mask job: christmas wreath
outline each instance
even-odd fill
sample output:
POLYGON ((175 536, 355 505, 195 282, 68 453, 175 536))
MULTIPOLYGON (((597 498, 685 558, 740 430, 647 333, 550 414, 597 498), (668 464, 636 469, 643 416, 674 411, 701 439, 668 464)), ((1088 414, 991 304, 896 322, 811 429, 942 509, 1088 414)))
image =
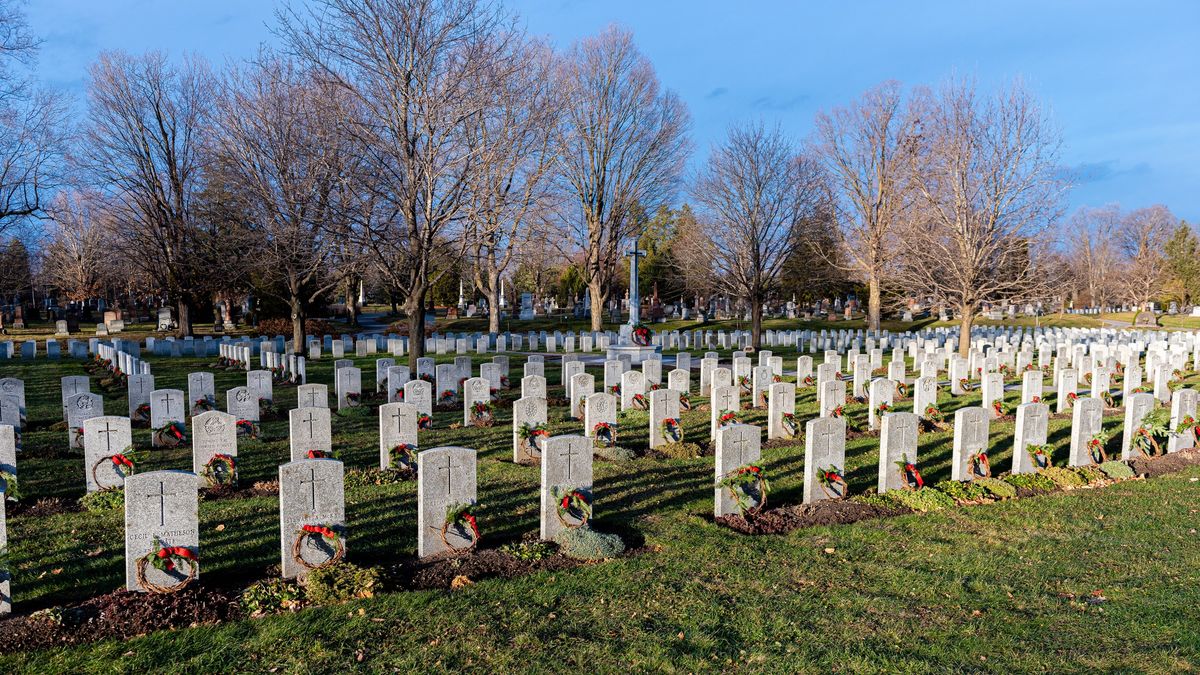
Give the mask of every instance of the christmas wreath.
POLYGON ((122 481, 135 472, 135 462, 129 455, 122 453, 118 453, 113 455, 102 457, 93 464, 90 470, 94 483, 98 486, 102 485, 97 473, 99 468, 107 464, 111 465, 122 481))
POLYGON ((418 375, 417 379, 424 381, 430 384, 434 384, 436 382, 432 374, 426 373, 422 373, 418 375))
POLYGON ((1035 468, 1040 469, 1047 468, 1053 466, 1052 461, 1052 456, 1053 446, 1049 444, 1029 444, 1025 449, 1034 463, 1035 468))
POLYGON ((236 463, 236 458, 228 454, 218 453, 213 455, 203 467, 202 474, 209 486, 233 485, 237 482, 236 463))
POLYGON ((968 378, 960 378, 959 383, 959 387, 962 391, 967 392, 972 391, 973 386, 968 378))
POLYGON ((1078 399, 1078 394, 1072 391, 1067 393, 1066 396, 1067 407, 1069 408, 1074 406, 1074 405, 1078 399))
POLYGON ((1133 444, 1144 456, 1149 457, 1157 456, 1163 454, 1163 449, 1157 439, 1164 438, 1168 435, 1169 413, 1165 408, 1157 408, 1144 415, 1133 436, 1133 444))
POLYGON ((177 447, 186 440, 186 429, 183 423, 179 421, 170 421, 162 426, 154 430, 154 442, 156 446, 172 448, 177 447))
POLYGON ((944 423, 944 415, 937 406, 930 404, 924 409, 924 417, 933 424, 939 426, 944 423))
POLYGON ((770 488, 761 465, 748 464, 737 468, 724 476, 719 483, 719 487, 729 490, 731 496, 735 502, 740 514, 759 513, 765 505, 770 488), (759 495, 756 506, 751 507, 750 502, 754 498, 751 492, 755 488, 759 495))
POLYGON ((722 427, 740 422, 739 421, 736 411, 725 409, 720 411, 718 418, 718 425, 722 427))
POLYGON ((440 532, 442 542, 449 550, 469 551, 475 548, 480 538, 480 533, 475 512, 476 505, 467 503, 458 503, 448 506, 445 521, 440 532), (458 529, 465 537, 469 533, 470 545, 462 549, 456 549, 449 543, 447 535, 452 528, 458 529))
POLYGON ((153 551, 138 559, 135 570, 138 583, 146 591, 153 594, 165 594, 181 590, 195 579, 198 571, 198 560, 196 554, 191 548, 166 546, 159 538, 155 536, 153 551), (178 575, 177 567, 186 563, 189 572, 173 585, 159 585, 149 581, 147 577, 147 568, 151 567, 165 573, 178 575))
POLYGON ((1010 410, 1002 399, 997 399, 992 402, 993 409, 998 417, 1003 417, 1010 414, 1010 410))
POLYGON ((752 381, 750 377, 742 375, 738 377, 738 384, 742 391, 746 392, 750 392, 752 388, 752 381))
POLYGON ((495 424, 493 406, 490 402, 484 401, 476 401, 471 405, 469 418, 471 426, 480 427, 490 427, 495 424))
POLYGON ((971 454, 968 460, 968 466, 970 477, 986 478, 991 476, 990 462, 986 451, 979 451, 979 452, 971 454))
POLYGON ((631 400, 631 404, 634 409, 641 410, 646 410, 648 407, 648 402, 644 394, 634 394, 631 400))
POLYGON ((527 423, 523 423, 517 430, 517 434, 521 442, 520 446, 523 454, 531 459, 536 459, 537 455, 533 454, 536 447, 537 438, 548 438, 549 434, 544 425, 540 424, 531 425, 527 423))
POLYGON ((680 406, 683 411, 690 411, 692 408, 690 397, 687 393, 680 393, 679 398, 680 406))
POLYGON ((131 422, 141 424, 148 424, 151 419, 151 408, 149 404, 144 403, 139 405, 138 405, 131 417, 131 422))
POLYGON ((915 463, 909 462, 905 453, 900 461, 895 462, 905 489, 911 489, 922 488, 924 484, 923 478, 920 473, 915 463))
POLYGON ((651 330, 643 324, 639 323, 634 325, 631 332, 631 336, 634 343, 639 346, 648 346, 651 341, 651 330))
POLYGON ((621 389, 620 385, 613 385, 609 387, 609 393, 614 395, 618 395, 621 393, 621 389))
POLYGON ((907 397, 908 393, 908 389, 906 384, 902 382, 896 382, 896 392, 897 396, 903 399, 907 397))
POLYGON ((680 425, 678 419, 669 417, 663 420, 661 424, 661 435, 669 442, 682 442, 682 430, 680 425))
POLYGON ((210 411, 215 409, 215 402, 208 395, 195 400, 193 403, 193 413, 198 414, 204 412, 210 411))
POLYGON ((431 415, 424 413, 420 413, 417 419, 417 426, 418 430, 429 430, 433 428, 433 419, 431 415))
POLYGON ((1181 435, 1191 434, 1194 440, 1200 437, 1200 427, 1197 426, 1197 423, 1193 416, 1187 414, 1176 427, 1176 434, 1181 435))
POLYGON ((881 402, 875 409, 875 415, 878 417, 882 417, 891 410, 891 405, 886 402, 881 402))
POLYGON ((802 381, 804 386, 807 387, 814 386, 815 382, 814 378, 810 375, 804 377, 802 381))
POLYGON ((1109 434, 1101 430, 1091 437, 1087 442, 1086 446, 1089 454, 1089 458, 1093 465, 1101 465, 1109 459, 1105 447, 1109 439, 1109 434))
POLYGON ((828 499, 838 499, 846 497, 847 484, 841 470, 837 467, 832 465, 828 467, 818 469, 817 474, 817 482, 828 499))
POLYGON ((570 529, 576 529, 584 527, 592 516, 592 496, 581 489, 566 489, 555 487, 552 492, 556 502, 556 513, 560 523, 570 529), (578 521, 575 525, 568 521, 569 517, 578 521))
POLYGON ((84 427, 77 427, 72 430, 71 442, 70 443, 72 447, 82 447, 83 445, 84 427))
POLYGON ((1112 394, 1108 391, 1102 391, 1100 397, 1107 408, 1115 408, 1116 406, 1115 399, 1112 394))
POLYGON ((404 402, 405 393, 403 388, 397 388, 393 394, 393 402, 404 402))
POLYGON ((7 471, 0 470, 0 494, 3 494, 3 498, 14 501, 20 501, 20 493, 18 479, 15 473, 7 471))
POLYGON ((392 447, 389 451, 389 460, 391 468, 398 469, 416 470, 417 466, 416 448, 413 444, 401 443, 392 447))
POLYGON ((781 415, 781 426, 785 433, 790 437, 796 437, 799 433, 799 426, 794 413, 784 412, 781 415))
POLYGON ((334 452, 317 449, 312 449, 307 451, 306 456, 307 459, 336 459, 338 455, 334 452))
POLYGON ((447 405, 452 404, 457 400, 457 395, 455 391, 447 390, 439 393, 438 400, 439 404, 447 405))
POLYGON ((299 565, 310 570, 323 568, 332 565, 343 558, 345 553, 345 546, 340 535, 331 526, 323 525, 304 524, 297 532, 292 545, 292 558, 299 565), (318 564, 312 564, 303 557, 303 544, 311 537, 316 539, 330 548, 331 552, 328 559, 318 564))
POLYGON ((238 437, 242 437, 252 440, 258 439, 260 431, 259 426, 254 422, 250 420, 238 420, 236 423, 236 433, 238 437))
POLYGON ((361 402, 362 396, 361 392, 346 392, 344 396, 349 407, 358 407, 361 402))
POLYGON ((605 422, 600 422, 593 426, 593 434, 596 441, 600 443, 602 447, 613 447, 615 444, 615 432, 612 424, 605 422))
POLYGON ((830 411, 829 416, 833 418, 839 418, 843 417, 845 413, 843 405, 838 405, 830 411))

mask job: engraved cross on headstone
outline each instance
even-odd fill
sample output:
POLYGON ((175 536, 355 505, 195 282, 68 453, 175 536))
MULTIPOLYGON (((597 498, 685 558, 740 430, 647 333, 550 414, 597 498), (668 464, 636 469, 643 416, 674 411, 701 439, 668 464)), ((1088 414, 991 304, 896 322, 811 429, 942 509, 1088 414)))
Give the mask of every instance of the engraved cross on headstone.
POLYGON ((318 394, 316 390, 311 389, 307 392, 308 400, 308 405, 305 407, 316 407, 316 402, 318 394))
POLYGON ((452 477, 454 469, 460 469, 465 468, 460 464, 456 465, 452 464, 452 457, 448 454, 446 457, 446 462, 444 466, 438 466, 437 469, 440 472, 445 472, 446 476, 446 495, 448 496, 452 494, 452 477))
POLYGON ((314 433, 313 428, 315 420, 314 414, 310 411, 305 414, 307 415, 306 419, 302 420, 302 424, 308 424, 308 438, 310 439, 314 437, 314 433))
POLYGON ((104 435, 106 446, 106 451, 111 454, 112 453, 111 440, 111 434, 117 432, 117 429, 112 428, 110 423, 106 420, 104 429, 97 432, 104 435))
POLYGON ((316 484, 326 481, 323 479, 317 479, 315 475, 315 469, 310 467, 310 475, 309 479, 299 481, 302 486, 309 485, 311 505, 311 510, 315 512, 317 508, 316 491, 316 484))
POLYGON ((733 448, 736 452, 737 459, 736 464, 737 467, 743 466, 745 462, 744 457, 745 449, 749 444, 749 440, 747 436, 741 432, 737 432, 732 444, 733 448))
POLYGON ((583 453, 576 449, 576 444, 572 442, 568 442, 566 450, 561 454, 566 457, 567 471, 567 480, 573 479, 572 472, 575 457, 583 455, 583 453))
POLYGON ((169 496, 176 496, 176 493, 165 493, 165 485, 163 481, 159 481, 159 492, 145 495, 147 497, 158 497, 160 501, 160 527, 165 526, 165 498, 169 496))

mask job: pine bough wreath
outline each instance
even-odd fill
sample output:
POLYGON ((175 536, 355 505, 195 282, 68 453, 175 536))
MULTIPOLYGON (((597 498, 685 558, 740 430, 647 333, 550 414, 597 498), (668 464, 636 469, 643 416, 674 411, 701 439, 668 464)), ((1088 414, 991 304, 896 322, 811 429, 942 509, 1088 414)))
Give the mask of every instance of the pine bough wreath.
POLYGON ((410 470, 416 471, 417 466, 416 447, 411 444, 401 443, 393 447, 389 451, 389 460, 391 468, 395 469, 410 470))
POLYGON ((457 503, 448 506, 445 520, 440 532, 441 540, 448 550, 463 552, 471 551, 475 548, 480 538, 480 533, 475 513, 476 505, 467 503, 457 503), (451 529, 457 529, 465 536, 469 535, 470 542, 468 546, 461 548, 457 548, 451 545, 448 540, 448 535, 451 529))
POLYGON ((471 406, 469 419, 472 427, 490 427, 494 425, 495 421, 494 417, 493 406, 490 402, 482 401, 476 401, 471 406))
POLYGON ((592 516, 593 511, 591 494, 581 489, 566 489, 556 487, 551 491, 556 501, 556 514, 559 521, 562 525, 570 529, 578 529, 586 526, 592 516), (569 519, 575 519, 573 524, 569 519))
POLYGON ((118 453, 113 455, 102 457, 93 464, 90 470, 93 480, 97 486, 102 485, 97 473, 99 468, 107 464, 111 465, 122 481, 135 472, 135 462, 126 453, 118 453))
POLYGON ((1039 470, 1053 466, 1052 459, 1053 446, 1049 444, 1028 444, 1026 450, 1034 464, 1035 468, 1039 470))
POLYGON ((600 422, 593 426, 593 435, 597 442, 603 447, 613 447, 615 444, 615 431, 612 424, 605 422, 600 422))
POLYGON ((237 481, 236 458, 230 454, 218 453, 213 455, 203 467, 202 474, 209 486, 234 485, 237 481))
POLYGON ((841 469, 835 466, 831 465, 817 470, 817 481, 826 497, 830 499, 840 499, 845 497, 848 487, 841 469))
POLYGON ((728 490, 741 515, 758 514, 765 506, 770 487, 761 466, 754 464, 746 464, 735 469, 724 476, 719 483, 719 487, 728 490), (757 491, 758 495, 757 504, 751 507, 751 501, 755 498, 751 491, 757 491))
POLYGON ((520 447, 523 455, 530 459, 537 459, 537 455, 533 451, 537 448, 536 443, 539 438, 548 438, 549 434, 544 425, 540 424, 531 425, 527 423, 523 423, 517 430, 517 434, 520 441, 520 447))
POLYGON ((310 570, 323 568, 334 564, 342 559, 345 553, 345 546, 341 537, 331 526, 321 525, 305 524, 298 530, 293 542, 291 553, 294 561, 303 567, 310 570), (326 560, 318 564, 312 564, 303 557, 303 544, 311 537, 316 538, 330 548, 331 552, 326 560))
POLYGON ((924 481, 915 463, 908 461, 906 454, 902 454, 902 460, 895 462, 902 481, 906 489, 917 489, 924 487, 924 481))
POLYGON ((186 428, 182 422, 178 421, 170 421, 165 424, 154 431, 154 436, 155 444, 162 447, 173 448, 177 447, 186 440, 186 428))
POLYGON ((678 419, 669 417, 664 419, 660 425, 660 429, 662 437, 669 442, 681 442, 683 437, 681 427, 678 419))
POLYGON ((163 594, 172 593, 183 589, 195 579, 198 571, 198 560, 196 554, 190 548, 166 546, 159 538, 155 537, 153 550, 138 560, 135 567, 137 581, 144 590, 153 594, 163 594), (161 585, 151 582, 147 577, 147 570, 151 567, 167 574, 178 575, 177 568, 183 564, 187 565, 188 573, 173 585, 161 585))

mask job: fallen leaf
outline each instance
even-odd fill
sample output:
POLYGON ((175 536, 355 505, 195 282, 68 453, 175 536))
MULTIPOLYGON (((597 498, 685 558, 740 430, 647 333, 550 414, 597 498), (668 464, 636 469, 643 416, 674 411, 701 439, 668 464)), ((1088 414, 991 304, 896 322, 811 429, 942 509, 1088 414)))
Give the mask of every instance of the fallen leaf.
POLYGON ((451 583, 450 588, 454 590, 458 590, 474 584, 474 582, 465 575, 459 575, 454 577, 451 583))

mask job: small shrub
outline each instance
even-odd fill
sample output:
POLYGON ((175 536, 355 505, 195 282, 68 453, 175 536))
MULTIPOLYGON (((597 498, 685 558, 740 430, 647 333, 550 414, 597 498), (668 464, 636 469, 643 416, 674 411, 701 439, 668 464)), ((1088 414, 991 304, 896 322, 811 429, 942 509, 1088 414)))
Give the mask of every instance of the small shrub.
POLYGON ((1098 469, 1111 479, 1118 480, 1131 478, 1135 475, 1131 467, 1123 461, 1117 460, 1111 460, 1101 464, 1098 469))
POLYGON ((1055 483, 1049 478, 1040 472, 1031 474, 1010 474, 1001 479, 1016 488, 1023 488, 1035 491, 1046 492, 1054 490, 1056 487, 1055 483))
POLYGON ((526 562, 535 562, 549 557, 553 555, 555 551, 554 547, 550 544, 545 542, 519 542, 501 546, 499 550, 519 560, 526 562))
POLYGON ((936 489, 929 487, 925 487, 914 490, 893 490, 886 492, 884 496, 891 500, 895 504, 903 506, 919 512, 934 511, 955 506, 956 502, 952 497, 936 489))
POLYGON ((686 442, 674 442, 661 445, 654 449, 654 453, 659 457, 667 459, 693 459, 698 458, 704 455, 704 451, 698 444, 686 442))
POLYGON ((122 488, 113 488, 89 493, 80 498, 79 503, 86 511, 105 511, 117 509, 124 507, 124 493, 122 488))
POLYGON ((561 551, 569 557, 581 560, 595 561, 613 558, 621 554, 625 549, 625 545, 617 535, 598 532, 589 527, 583 527, 575 529, 563 529, 555 538, 555 542, 559 544, 561 551))
POLYGON ((856 495, 850 498, 850 500, 874 506, 886 508, 894 508, 897 506, 886 494, 882 495, 874 493, 868 493, 866 494, 856 495))
POLYGON ((1097 467, 1091 466, 1082 466, 1078 467, 1074 467, 1074 470, 1085 483, 1094 483, 1103 480, 1105 477, 1104 473, 1097 467))
POLYGON ((630 461, 636 458, 636 453, 629 449, 618 446, 613 446, 609 447, 598 447, 594 449, 594 455, 604 461, 615 462, 623 462, 630 461))
MULTIPOLYGON (((273 318, 260 320, 257 326, 257 332, 261 335, 278 335, 291 336, 293 332, 293 325, 290 318, 273 318)), ((320 319, 307 319, 304 323, 304 330, 307 335, 330 335, 335 338, 339 337, 341 333, 336 324, 320 319)))
POLYGON ((293 580, 279 579, 269 579, 256 582, 244 590, 241 596, 241 605, 248 615, 255 616, 297 609, 302 606, 304 597, 304 589, 293 580))
POLYGON ((1077 487, 1087 483, 1077 472, 1072 469, 1064 467, 1055 467, 1053 466, 1042 469, 1041 474, 1052 481, 1060 488, 1077 487))
POLYGON ((977 486, 985 490, 988 495, 993 498, 1002 500, 1016 497, 1016 488, 1012 485, 1002 480, 991 477, 978 478, 972 482, 977 486))
POLYGON ((374 468, 370 469, 355 469, 345 472, 345 488, 358 488, 368 486, 388 485, 412 480, 416 473, 408 470, 391 468, 385 469, 374 468))
POLYGON ((946 494, 957 502, 962 502, 977 501, 988 496, 987 490, 981 486, 977 485, 972 481, 955 481, 951 480, 941 482, 935 486, 936 489, 946 494))
POLYGON ((379 570, 359 567, 350 563, 340 562, 335 564, 315 569, 309 572, 304 581, 306 597, 315 604, 328 604, 348 601, 353 599, 373 597, 380 582, 379 570))

